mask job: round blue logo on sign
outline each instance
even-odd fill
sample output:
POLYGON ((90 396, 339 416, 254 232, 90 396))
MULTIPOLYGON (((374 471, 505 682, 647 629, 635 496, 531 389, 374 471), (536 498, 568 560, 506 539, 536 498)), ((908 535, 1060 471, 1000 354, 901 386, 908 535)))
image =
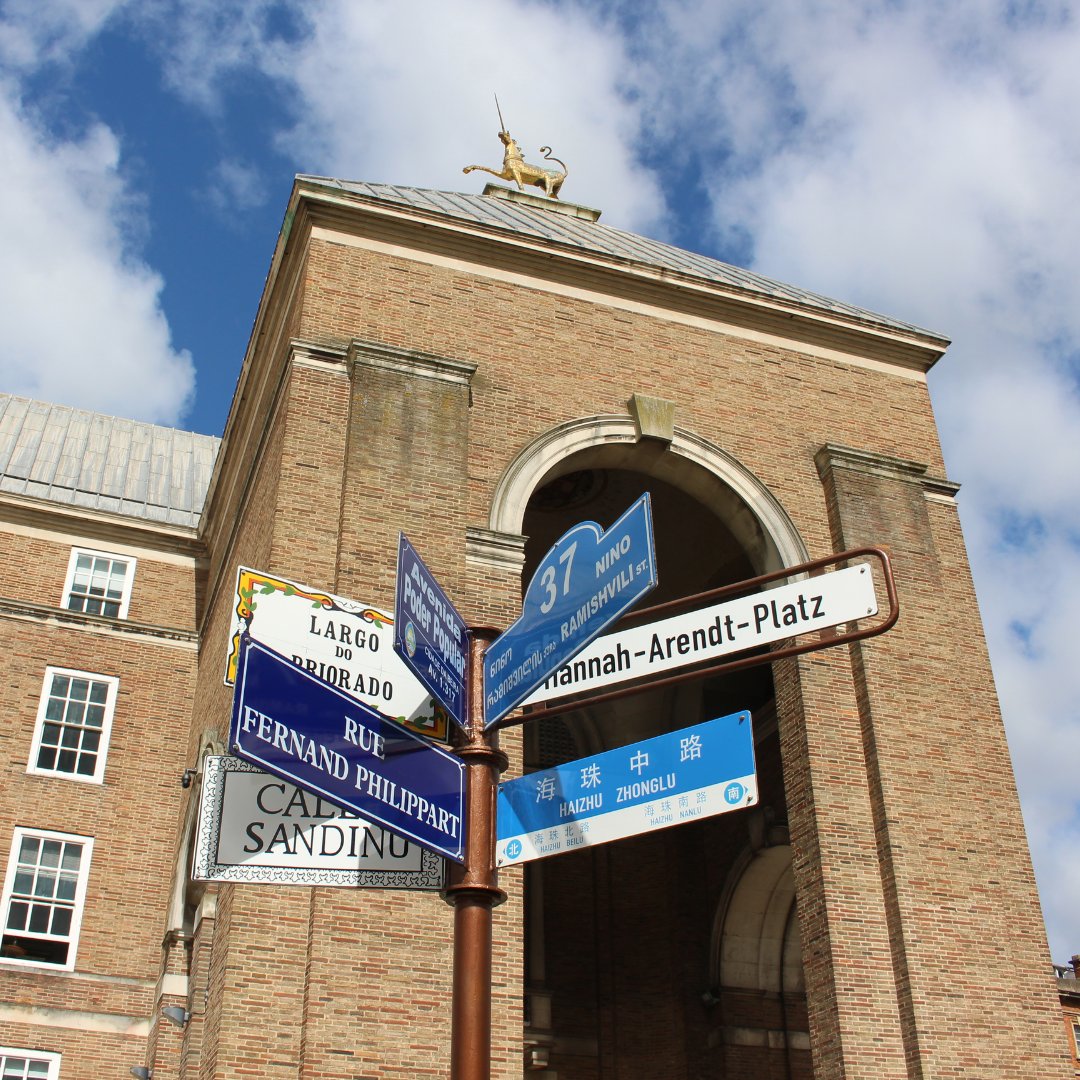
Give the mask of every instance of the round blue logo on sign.
POLYGON ((725 800, 730 804, 736 804, 741 801, 745 793, 745 788, 741 783, 733 782, 725 789, 724 796, 725 800))
POLYGON ((404 638, 404 643, 409 657, 414 657, 416 650, 416 631, 412 622, 408 622, 405 627, 404 638))
POLYGON ((505 851, 507 858, 512 859, 518 858, 522 851, 522 845, 519 840, 513 839, 506 844, 505 851))

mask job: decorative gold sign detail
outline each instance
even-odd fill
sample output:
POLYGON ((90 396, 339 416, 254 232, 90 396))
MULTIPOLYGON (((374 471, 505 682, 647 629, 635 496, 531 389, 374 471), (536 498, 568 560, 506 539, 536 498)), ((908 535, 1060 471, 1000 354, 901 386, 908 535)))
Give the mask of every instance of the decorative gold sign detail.
POLYGON ((560 190, 568 174, 568 170, 564 162, 551 156, 551 146, 541 146, 540 151, 546 160, 555 162, 562 166, 562 171, 532 164, 526 162, 517 141, 512 138, 503 121, 496 96, 496 103, 500 121, 500 130, 498 137, 505 147, 501 171, 481 165, 470 165, 463 168, 465 174, 478 170, 486 172, 500 179, 512 181, 524 192, 525 184, 542 188, 549 198, 558 199, 560 190))

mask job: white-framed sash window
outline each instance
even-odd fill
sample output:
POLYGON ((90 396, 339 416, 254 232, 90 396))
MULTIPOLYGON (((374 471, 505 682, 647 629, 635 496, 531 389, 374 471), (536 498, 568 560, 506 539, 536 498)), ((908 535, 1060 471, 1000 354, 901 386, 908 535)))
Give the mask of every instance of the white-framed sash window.
POLYGON ((46 1051, 23 1049, 12 1047, 0 1046, 0 1080, 58 1080, 61 1056, 57 1053, 46 1051))
POLYGON ((116 677, 50 666, 46 670, 27 772, 99 783, 103 780, 107 752, 119 681, 116 677))
POLYGON ((136 563, 135 558, 80 548, 74 548, 71 554, 63 595, 63 606, 71 610, 114 618, 126 618, 136 563))
POLYGON ((2 934, 0 941, 0 962, 21 964, 73 971, 89 872, 93 838, 19 827, 14 830, 0 907, 2 934))

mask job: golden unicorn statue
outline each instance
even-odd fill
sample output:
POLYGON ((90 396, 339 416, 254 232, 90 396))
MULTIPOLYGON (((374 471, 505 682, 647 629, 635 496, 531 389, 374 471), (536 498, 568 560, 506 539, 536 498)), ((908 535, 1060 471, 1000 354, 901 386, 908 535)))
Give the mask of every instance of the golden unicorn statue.
POLYGON ((526 162, 519 145, 511 136, 502 119, 500 108, 499 115, 501 128, 498 137, 505 147, 501 171, 481 165, 470 165, 463 168, 465 174, 478 170, 486 172, 500 179, 514 182, 522 192, 527 184, 541 188, 549 198, 558 199, 560 190, 568 172, 565 163, 551 155, 551 147, 545 145, 539 149, 546 160, 555 162, 562 167, 561 171, 526 162))

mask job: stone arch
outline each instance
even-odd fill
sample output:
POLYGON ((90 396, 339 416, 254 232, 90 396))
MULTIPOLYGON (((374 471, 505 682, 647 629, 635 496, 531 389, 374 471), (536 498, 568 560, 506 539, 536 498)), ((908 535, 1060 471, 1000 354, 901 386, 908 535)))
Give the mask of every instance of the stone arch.
MULTIPOLYGON (((745 824, 734 817, 722 824, 686 823, 686 828, 598 847, 562 865, 530 864, 526 870, 527 1041, 563 1067, 593 1069, 606 1055, 644 1053, 652 1060, 694 1061, 707 1075, 751 1075, 771 1052, 768 1031, 802 1032, 801 1015, 788 1022, 789 1008, 802 1009, 802 969, 788 847, 783 859, 758 840, 740 861, 745 824), (727 1070, 725 1008, 686 1010, 682 1002, 702 998, 709 984, 720 993, 763 997, 774 1012, 733 1028, 735 1039, 751 1040, 754 1056, 749 1072, 727 1070), (721 965, 710 961, 721 947, 725 925, 716 904, 720 881, 729 881, 727 940, 752 955, 753 979, 769 988, 723 990, 721 965), (680 909, 678 930, 663 920, 672 907, 662 866, 707 864, 712 872, 697 875, 680 909), (679 1013, 680 1042, 668 1044, 672 1027, 657 1013, 639 1014, 641 985, 665 985, 665 1007, 679 1013), (647 935, 633 930, 633 959, 626 959, 624 935, 638 920, 652 928, 647 935), (753 901, 763 891, 772 898, 754 924, 753 901), (644 867, 650 868, 634 888, 621 887, 644 867), (764 864, 738 883, 755 858, 764 864), (784 868, 770 884, 766 871, 784 868), (678 954, 686 965, 668 964, 678 954)), ((808 561, 805 544, 785 510, 761 480, 733 455, 689 430, 669 424, 665 432, 643 431, 638 416, 602 414, 569 420, 538 435, 512 458, 496 485, 485 530, 474 530, 475 552, 483 545, 491 565, 531 570, 549 545, 578 519, 608 520, 644 488, 652 493, 663 601, 808 561), (513 547, 520 561, 503 557, 513 547)), ((526 769, 551 767, 744 707, 753 711, 764 810, 787 821, 771 669, 763 667, 593 705, 523 728, 523 764, 526 769)))
POLYGON ((803 990, 803 978, 796 912, 796 899, 790 846, 786 841, 747 852, 732 868, 724 894, 718 906, 710 962, 711 985, 715 989, 734 988, 777 993, 803 990))
POLYGON ((691 432, 674 426, 670 441, 642 438, 637 423, 629 416, 597 415, 568 421, 543 433, 521 450, 505 470, 496 487, 489 515, 489 529, 496 534, 519 535, 529 500, 535 489, 565 473, 589 466, 630 469, 667 480, 723 515, 761 574, 808 561, 807 549, 789 516, 767 487, 732 455, 691 432))

